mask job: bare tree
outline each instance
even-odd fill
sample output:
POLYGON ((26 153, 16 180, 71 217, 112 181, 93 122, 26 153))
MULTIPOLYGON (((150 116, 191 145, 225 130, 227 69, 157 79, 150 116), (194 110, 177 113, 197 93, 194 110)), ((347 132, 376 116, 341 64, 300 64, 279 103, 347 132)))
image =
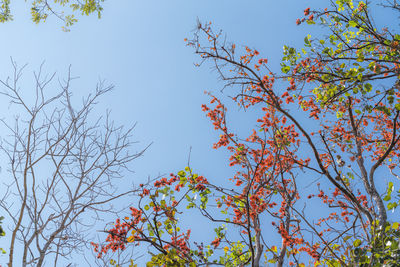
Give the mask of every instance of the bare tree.
POLYGON ((71 85, 72 79, 70 69, 65 80, 59 80, 55 90, 55 75, 43 75, 42 68, 35 74, 34 92, 21 92, 20 87, 20 80, 24 67, 20 68, 12 60, 13 70, 13 77, 0 81, 3 88, 1 94, 10 100, 10 106, 17 108, 19 115, 11 122, 5 119, 0 120, 10 134, 2 140, 0 147, 9 160, 9 171, 12 181, 6 185, 6 191, 0 201, 0 206, 12 220, 10 232, 9 257, 8 266, 57 266, 61 259, 70 257, 72 252, 83 248, 89 241, 87 235, 90 228, 101 217, 101 213, 113 211, 112 201, 132 193, 133 189, 120 192, 116 186, 124 171, 129 170, 128 163, 143 154, 144 150, 134 153, 130 152, 132 143, 130 139, 133 128, 126 129, 114 125, 107 112, 104 117, 94 118, 90 115, 100 96, 112 90, 113 86, 107 86, 101 81, 97 86, 95 92, 84 98, 78 107, 72 103, 71 85))

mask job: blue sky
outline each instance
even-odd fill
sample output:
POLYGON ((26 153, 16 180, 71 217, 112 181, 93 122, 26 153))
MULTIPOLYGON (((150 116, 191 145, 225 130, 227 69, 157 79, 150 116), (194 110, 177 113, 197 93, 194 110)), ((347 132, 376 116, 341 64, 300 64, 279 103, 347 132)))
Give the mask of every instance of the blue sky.
MULTIPOLYGON (((185 46, 184 38, 190 38, 196 26, 196 20, 211 21, 216 29, 223 29, 231 41, 254 48, 267 57, 272 67, 278 67, 283 45, 299 46, 310 29, 306 26, 296 26, 295 21, 306 7, 319 5, 321 1, 295 0, 271 1, 252 0, 244 1, 212 0, 194 1, 190 0, 170 1, 161 0, 153 1, 116 0, 105 2, 102 20, 92 17, 83 17, 68 33, 61 31, 62 23, 51 17, 46 23, 35 25, 29 20, 29 5, 22 1, 12 3, 13 21, 0 25, 2 40, 0 58, 0 79, 11 73, 10 56, 20 65, 28 63, 25 75, 28 83, 34 70, 45 60, 45 71, 50 73, 56 71, 58 76, 63 77, 66 73, 68 66, 72 64, 72 73, 81 78, 75 82, 76 95, 84 95, 93 90, 98 80, 103 79, 117 87, 99 102, 99 111, 109 109, 116 123, 128 126, 137 123, 133 138, 138 141, 137 151, 152 143, 142 158, 133 162, 134 173, 125 178, 127 183, 139 183, 147 178, 178 171, 185 167, 188 159, 189 148, 192 147, 191 167, 208 178, 223 181, 233 174, 228 167, 227 154, 223 151, 212 150, 212 143, 217 139, 217 134, 201 109, 201 104, 209 102, 209 97, 204 94, 205 90, 218 94, 223 85, 206 64, 200 68, 193 66, 198 59, 193 50, 185 46)), ((246 134, 256 124, 239 112, 230 122, 246 134)), ((1 99, 3 116, 8 116, 6 104, 1 99)), ((6 167, 4 162, 0 165, 4 171, 6 167)), ((2 256, 0 262, 5 262, 2 256)))
MULTIPOLYGON (((111 109, 115 121, 125 125, 137 124, 135 137, 143 147, 153 141, 153 144, 135 168, 137 177, 150 176, 180 169, 186 164, 189 149, 192 145, 192 162, 193 166, 208 174, 223 175, 226 161, 223 153, 212 151, 210 147, 216 136, 208 120, 201 111, 201 104, 209 102, 209 98, 203 91, 219 92, 223 84, 218 82, 216 73, 212 72, 207 65, 199 69, 192 64, 199 61, 192 49, 185 46, 184 38, 190 38, 195 27, 197 18, 201 21, 212 21, 215 27, 223 29, 229 39, 240 45, 246 45, 255 48, 268 57, 271 64, 277 66, 281 57, 282 45, 287 44, 301 44, 307 29, 295 25, 296 18, 302 15, 302 10, 313 3, 312 1, 204 1, 145 1, 120 0, 105 2, 103 18, 99 21, 94 17, 84 17, 67 33, 60 30, 62 24, 53 17, 44 24, 35 25, 29 21, 29 7, 23 3, 13 6, 14 21, 0 25, 3 38, 0 69, 2 74, 10 73, 10 55, 20 65, 28 63, 27 77, 45 60, 45 70, 49 72, 56 71, 59 76, 65 75, 68 66, 72 64, 72 73, 81 78, 74 83, 78 92, 83 95, 93 89, 99 78, 116 85, 116 90, 100 101, 100 108, 111 109)), ((241 123, 235 119, 235 123, 241 123)))

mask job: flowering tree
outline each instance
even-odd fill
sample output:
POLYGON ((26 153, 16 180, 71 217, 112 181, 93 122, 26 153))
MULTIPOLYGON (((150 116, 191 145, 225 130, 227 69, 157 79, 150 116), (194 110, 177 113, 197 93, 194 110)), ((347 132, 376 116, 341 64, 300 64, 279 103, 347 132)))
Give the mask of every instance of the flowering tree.
MULTIPOLYGON (((297 20, 298 25, 306 23, 328 29, 329 35, 322 38, 312 38, 309 34, 304 40, 304 47, 299 50, 285 46, 280 71, 275 73, 268 65, 268 59, 260 56, 258 51, 247 47, 242 51, 213 30, 210 23, 198 25, 198 30, 193 39, 187 42, 205 62, 212 62, 220 77, 233 92, 233 101, 245 109, 253 109, 264 115, 252 119, 259 125, 247 137, 241 137, 230 127, 228 110, 223 100, 211 95, 211 103, 202 107, 221 136, 213 148, 225 148, 230 152, 229 165, 237 171, 230 183, 216 184, 193 172, 191 167, 143 187, 137 205, 131 208, 130 216, 118 220, 107 232, 106 244, 93 246, 100 257, 109 250, 123 250, 130 246, 149 245, 151 257, 147 266, 264 266, 269 263, 279 266, 295 265, 360 266, 394 265, 400 260, 399 245, 399 217, 396 213, 400 192, 395 190, 399 184, 399 143, 400 85, 399 80, 400 36, 388 28, 378 29, 371 17, 370 9, 377 7, 367 1, 339 0, 324 10, 304 9, 304 17, 297 20), (178 216, 187 209, 196 209, 215 229, 216 237, 212 240, 191 241, 190 233, 199 229, 185 227, 178 216), (280 240, 272 238, 271 232, 276 232, 280 240), (314 211, 318 205, 323 205, 317 215, 314 211)), ((383 1, 379 7, 389 12, 400 12, 397 2, 383 1)))

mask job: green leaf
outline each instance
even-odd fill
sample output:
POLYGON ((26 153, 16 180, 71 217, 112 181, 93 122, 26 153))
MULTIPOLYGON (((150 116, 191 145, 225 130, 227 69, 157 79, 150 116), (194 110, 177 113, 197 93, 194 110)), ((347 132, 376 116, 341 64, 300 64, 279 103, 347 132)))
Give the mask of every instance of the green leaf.
POLYGON ((356 27, 359 25, 354 21, 349 21, 348 23, 350 27, 356 27))
POLYGON ((368 83, 364 84, 364 85, 366 92, 370 92, 372 89, 372 85, 368 83))
POLYGON ((387 201, 391 200, 391 194, 387 194, 384 198, 384 199, 382 200, 387 201))
POLYGON ((290 68, 290 66, 283 66, 285 67, 281 67, 283 68, 281 69, 284 74, 285 72, 285 74, 289 72, 290 68))
POLYGON ((394 187, 394 186, 393 182, 389 182, 388 184, 388 188, 387 191, 389 195, 392 191, 393 193, 394 187))
POLYGON ((388 210, 391 210, 397 208, 398 204, 393 202, 392 203, 388 203, 387 206, 388 210))
POLYGON ((361 240, 357 239, 353 242, 353 246, 355 247, 359 247, 361 244, 361 240))
POLYGON ((186 172, 184 171, 179 171, 178 174, 178 176, 183 177, 181 178, 186 177, 186 172))
POLYGON ((306 46, 311 46, 311 44, 309 40, 309 35, 304 38, 304 43, 305 41, 306 46))

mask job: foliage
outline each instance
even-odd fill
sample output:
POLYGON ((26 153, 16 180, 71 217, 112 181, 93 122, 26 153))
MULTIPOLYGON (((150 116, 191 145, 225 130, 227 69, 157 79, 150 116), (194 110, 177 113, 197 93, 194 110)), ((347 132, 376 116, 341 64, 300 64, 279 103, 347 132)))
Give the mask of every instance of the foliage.
MULTIPOLYGON (((4 218, 3 216, 0 216, 0 237, 5 236, 5 232, 1 225, 4 218)), ((3 255, 4 254, 7 252, 2 248, 0 246, 0 251, 3 255)))
POLYGON ((231 88, 233 101, 245 110, 249 108, 262 116, 249 118, 257 125, 247 137, 240 137, 230 125, 228 108, 221 99, 210 94, 211 103, 202 107, 220 136, 213 148, 225 148, 230 152, 229 164, 236 172, 230 182, 213 183, 200 175, 194 174, 190 168, 144 186, 137 205, 131 208, 131 215, 121 220, 107 230, 106 244, 94 246, 100 257, 109 250, 124 250, 130 245, 148 244, 151 248, 149 265, 180 266, 192 265, 257 266, 272 264, 279 266, 325 265, 330 266, 379 266, 395 264, 399 261, 399 217, 395 211, 399 204, 395 189, 399 186, 399 172, 400 54, 400 36, 386 27, 379 30, 371 16, 371 9, 381 8, 388 12, 400 12, 396 2, 384 1, 378 6, 368 2, 348 0, 338 0, 325 10, 304 9, 304 17, 295 21, 299 25, 305 23, 328 30, 330 35, 313 38, 308 34, 304 39, 304 47, 298 49, 284 45, 280 72, 275 73, 257 50, 245 46, 243 50, 228 42, 220 31, 214 32, 210 23, 200 24, 194 38, 186 41, 201 58, 200 64, 211 62, 226 86, 231 88), (215 240, 190 241, 191 229, 180 230, 185 222, 177 216, 186 212, 185 207, 199 212, 215 230, 215 240), (280 240, 271 238, 272 232, 276 233, 280 240), (322 204, 324 208, 314 212, 316 207, 322 204))
POLYGON ((375 222, 371 227, 371 232, 372 240, 367 244, 362 245, 360 240, 356 239, 353 243, 354 249, 352 252, 352 257, 354 258, 354 262, 361 266, 395 266, 399 263, 400 259, 400 253, 399 242, 400 238, 399 225, 399 221, 392 224, 388 223, 384 225, 380 225, 375 222))
MULTIPOLYGON (((102 3, 103 5, 104 0, 86 0, 82 1, 74 0, 55 0, 53 4, 45 0, 32 0, 29 1, 31 17, 32 21, 37 24, 45 21, 49 16, 53 15, 64 22, 63 30, 68 31, 70 26, 71 26, 78 21, 77 17, 86 15, 87 17, 93 13, 97 14, 98 18, 100 18, 103 10, 102 3)), ((0 0, 0 22, 6 22, 14 19, 11 13, 10 0, 0 0)))

